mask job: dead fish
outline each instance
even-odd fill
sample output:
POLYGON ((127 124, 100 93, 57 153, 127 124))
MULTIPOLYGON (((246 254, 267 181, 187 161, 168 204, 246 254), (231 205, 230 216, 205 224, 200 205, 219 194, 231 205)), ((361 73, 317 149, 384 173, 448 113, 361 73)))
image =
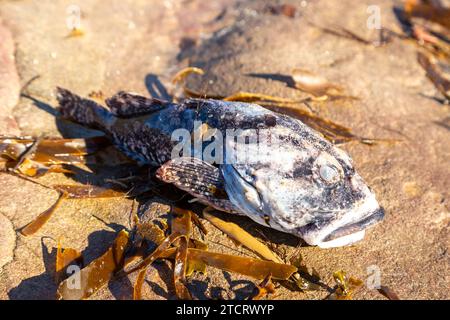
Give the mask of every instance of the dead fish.
POLYGON ((258 223, 303 238, 309 245, 317 245, 324 248, 348 245, 363 239, 366 228, 380 222, 384 216, 384 211, 378 203, 374 194, 354 168, 351 158, 343 151, 325 139, 320 134, 296 119, 273 112, 255 104, 207 99, 188 99, 181 103, 170 103, 129 93, 121 92, 106 100, 108 109, 91 100, 82 98, 64 89, 58 88, 57 96, 62 116, 86 126, 101 130, 126 154, 144 164, 159 167, 156 177, 189 193, 203 203, 223 211, 246 215, 258 223), (187 156, 176 151, 181 142, 173 138, 174 131, 180 130, 188 133, 189 139, 207 128, 218 134, 209 143, 202 141, 200 150, 204 151, 214 142, 219 142, 218 136, 224 139, 223 145, 213 152, 215 157, 221 153, 225 161, 212 164, 195 151, 187 156))

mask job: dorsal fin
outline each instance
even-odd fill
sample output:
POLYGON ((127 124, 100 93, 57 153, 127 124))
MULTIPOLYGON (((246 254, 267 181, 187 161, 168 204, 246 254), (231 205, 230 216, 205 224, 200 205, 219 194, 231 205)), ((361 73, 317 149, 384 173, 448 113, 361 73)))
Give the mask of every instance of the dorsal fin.
POLYGON ((115 116, 123 118, 128 118, 152 113, 160 110, 170 105, 170 102, 163 101, 158 99, 150 98, 131 93, 121 91, 112 97, 105 101, 110 110, 115 116))

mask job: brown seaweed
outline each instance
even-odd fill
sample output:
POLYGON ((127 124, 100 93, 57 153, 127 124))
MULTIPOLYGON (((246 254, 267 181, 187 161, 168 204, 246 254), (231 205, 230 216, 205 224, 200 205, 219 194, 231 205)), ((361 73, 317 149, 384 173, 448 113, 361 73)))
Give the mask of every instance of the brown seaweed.
POLYGON ((190 299, 190 295, 185 285, 188 243, 191 232, 191 213, 190 211, 177 208, 173 208, 172 211, 173 214, 171 235, 162 242, 155 251, 154 251, 138 265, 126 273, 131 273, 137 270, 140 270, 134 286, 134 298, 140 298, 141 294, 141 289, 148 266, 153 262, 176 241, 179 241, 175 258, 174 277, 174 281, 177 297, 181 299, 190 299))
POLYGON ((450 29, 450 8, 447 8, 434 5, 432 1, 428 1, 406 0, 404 6, 405 12, 408 17, 417 17, 432 21, 450 29))
POLYGON ((165 258, 171 257, 177 252, 174 250, 167 253, 167 251, 170 247, 181 235, 177 233, 172 233, 149 255, 141 262, 130 270, 126 271, 126 274, 130 274, 136 271, 139 271, 137 278, 134 285, 134 299, 140 299, 142 289, 142 285, 146 275, 148 266, 152 264, 156 259, 164 257, 165 258))
POLYGON ((59 196, 58 200, 48 209, 43 212, 36 218, 20 230, 20 233, 25 236, 30 236, 34 234, 47 222, 57 209, 60 205, 63 200, 67 198, 67 194, 63 192, 59 194, 59 196))
POLYGON ((192 297, 186 285, 187 258, 188 252, 188 239, 185 237, 181 237, 179 240, 177 252, 175 257, 174 268, 174 283, 175 287, 176 295, 178 299, 187 300, 191 300, 192 297))
POLYGON ((88 298, 108 282, 111 280, 115 273, 123 268, 124 264, 124 255, 129 243, 129 236, 127 231, 123 230, 118 233, 118 234, 112 245, 102 256, 91 262, 88 266, 73 274, 59 285, 57 292, 57 298, 61 299, 70 300, 76 299, 76 300, 88 298))
POLYGON ((18 161, 23 154, 31 147, 35 140, 28 139, 12 138, 4 137, 6 138, 0 138, 0 157, 8 161, 18 161))
MULTIPOLYGON (((146 273, 147 267, 157 259, 162 258, 167 258, 174 259, 174 281, 177 297, 181 299, 190 299, 191 296, 186 286, 186 277, 197 271, 205 273, 207 266, 218 268, 225 271, 234 272, 249 276, 258 279, 263 279, 270 275, 275 279, 286 280, 298 269, 296 267, 282 263, 281 259, 273 255, 269 255, 270 258, 281 262, 266 261, 253 258, 246 258, 207 251, 207 246, 198 240, 190 238, 191 230, 192 213, 190 211, 174 207, 172 210, 173 215, 172 220, 172 227, 171 234, 163 241, 159 245, 156 249, 139 264, 125 273, 129 274, 135 271, 139 271, 135 284, 133 296, 137 299, 141 298, 142 294, 142 286, 146 273)), ((248 244, 251 249, 261 251, 261 243, 255 245, 255 241, 250 241, 238 231, 237 238, 248 244)), ((210 217, 217 225, 221 223, 210 217)), ((225 229, 230 232, 229 224, 225 229)), ((265 248, 264 253, 266 255, 268 248, 265 248)))
POLYGON ((188 67, 179 71, 172 79, 172 83, 175 84, 181 83, 184 82, 187 76, 194 73, 195 74, 204 75, 204 71, 202 69, 194 67, 188 67))
POLYGON ((220 269, 225 271, 237 273, 257 279, 265 279, 270 273, 274 279, 281 280, 286 280, 298 269, 291 265, 262 260, 254 258, 242 257, 190 248, 188 250, 188 260, 200 261, 209 266, 220 269))
POLYGON ((268 275, 260 284, 256 285, 256 286, 248 300, 259 300, 270 294, 275 294, 276 290, 271 278, 271 275, 268 275))
POLYGON ((290 280, 295 284, 295 289, 299 289, 302 291, 318 291, 325 287, 328 287, 321 282, 321 278, 317 271, 313 267, 311 272, 308 267, 304 264, 302 254, 298 254, 290 259, 290 263, 296 267, 297 267, 298 271, 294 273, 290 280))
POLYGON ((86 139, 45 139, 41 138, 37 139, 16 137, 12 138, 2 138, 0 140, 0 157, 11 163, 8 167, 15 172, 30 177, 38 177, 50 172, 71 174, 73 172, 62 165, 70 165, 87 163, 86 156, 94 153, 107 144, 106 138, 102 137, 97 137, 86 139))
POLYGON ((188 290, 185 283, 186 281, 187 257, 188 253, 188 245, 192 230, 192 215, 191 211, 174 207, 172 210, 173 214, 172 223, 172 233, 180 234, 178 241, 177 251, 174 264, 174 282, 176 294, 179 299, 188 300, 192 299, 191 295, 188 290))
POLYGON ((213 215, 209 213, 212 210, 206 210, 206 208, 203 212, 203 217, 211 223, 217 228, 226 234, 231 238, 257 254, 263 258, 267 260, 279 263, 283 263, 280 257, 279 257, 271 250, 265 245, 247 232, 237 225, 233 223, 224 221, 213 215))
POLYGON ((426 72, 427 77, 430 79, 438 91, 443 94, 446 99, 450 99, 450 77, 445 77, 444 73, 440 70, 434 58, 431 57, 422 52, 418 52, 418 60, 419 64, 423 67, 426 72))
POLYGON ((108 140, 104 137, 92 137, 94 138, 80 139, 45 139, 41 141, 36 150, 36 153, 33 160, 46 164, 71 164, 84 163, 85 159, 83 156, 89 155, 99 151, 101 149, 110 144, 108 140))
POLYGON ((331 300, 352 300, 353 298, 354 291, 362 286, 363 282, 360 280, 352 277, 348 277, 345 271, 340 270, 333 273, 333 277, 337 285, 335 292, 331 294, 328 298, 331 300))
POLYGON ((411 27, 411 32, 410 36, 418 40, 417 43, 430 53, 437 57, 450 58, 450 45, 449 41, 450 37, 450 8, 446 8, 428 1, 407 0, 404 5, 404 18, 411 27))
MULTIPOLYGON (((201 231, 202 235, 207 235, 208 233, 208 231, 202 222, 195 213, 192 213, 191 218, 194 225, 201 231)), ((213 194, 215 194, 214 189, 212 193, 213 194)))
POLYGON ((84 260, 82 254, 78 250, 71 248, 62 248, 61 241, 58 241, 58 245, 57 249, 55 269, 56 273, 55 274, 55 282, 58 284, 67 277, 68 267, 71 266, 76 266, 81 269, 84 265, 84 260))
POLYGON ((58 173, 73 174, 73 170, 67 169, 60 165, 56 165, 47 166, 37 161, 31 160, 25 157, 15 168, 16 172, 17 172, 29 177, 39 177, 47 173, 58 173))
POLYGON ((66 193, 68 199, 80 199, 103 198, 109 198, 126 197, 126 193, 122 191, 118 191, 110 188, 97 186, 93 185, 53 185, 52 187, 56 190, 60 192, 66 193))
POLYGON ((304 100, 295 100, 277 97, 269 95, 257 93, 243 92, 239 92, 230 96, 224 97, 223 96, 222 100, 227 101, 237 101, 251 103, 251 102, 255 103, 272 102, 277 103, 281 103, 296 104, 304 102, 304 100))

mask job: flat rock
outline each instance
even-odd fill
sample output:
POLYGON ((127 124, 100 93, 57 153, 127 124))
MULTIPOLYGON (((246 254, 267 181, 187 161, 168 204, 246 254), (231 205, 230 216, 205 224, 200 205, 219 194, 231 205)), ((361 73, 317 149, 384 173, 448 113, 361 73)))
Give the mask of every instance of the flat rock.
POLYGON ((20 132, 17 124, 15 120, 12 116, 12 110, 19 101, 20 85, 15 63, 15 53, 14 42, 10 31, 3 23, 0 18, 0 39, 3 39, 0 43, 0 132, 3 134, 7 134, 16 135, 20 132))
POLYGON ((6 264, 10 262, 13 258, 14 251, 16 240, 16 236, 13 227, 12 223, 4 215, 0 213, 0 269, 6 264))

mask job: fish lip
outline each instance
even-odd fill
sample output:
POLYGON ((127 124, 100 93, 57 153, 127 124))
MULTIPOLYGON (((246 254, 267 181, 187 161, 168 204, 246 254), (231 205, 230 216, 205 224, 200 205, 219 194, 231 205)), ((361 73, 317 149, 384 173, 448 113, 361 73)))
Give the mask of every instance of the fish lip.
POLYGON ((362 231, 382 221, 385 214, 385 210, 381 207, 379 207, 370 214, 364 218, 356 222, 350 223, 340 227, 334 230, 325 237, 321 242, 326 242, 330 241, 362 231))

